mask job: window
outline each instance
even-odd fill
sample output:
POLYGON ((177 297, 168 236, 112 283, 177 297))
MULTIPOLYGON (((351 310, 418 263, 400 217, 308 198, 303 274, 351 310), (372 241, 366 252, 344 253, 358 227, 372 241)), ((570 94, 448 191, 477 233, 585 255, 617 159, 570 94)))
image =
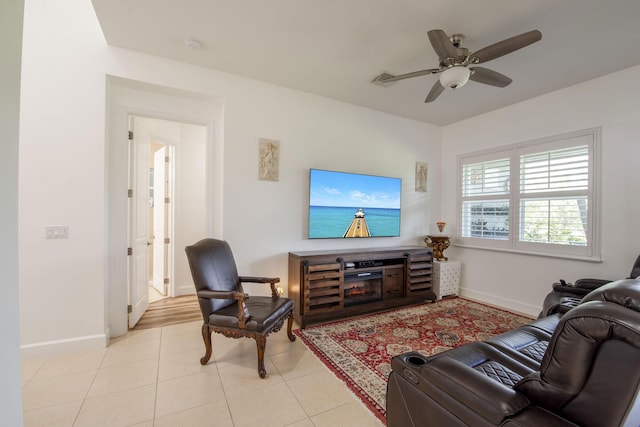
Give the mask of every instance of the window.
POLYGON ((510 161, 509 157, 503 157, 499 154, 497 159, 465 164, 462 169, 462 186, 463 196, 461 222, 464 237, 473 237, 490 239, 505 240, 509 239, 509 195, 510 161))
POLYGON ((600 134, 599 128, 525 143, 489 151, 459 156, 460 194, 459 198, 460 228, 460 245, 481 247, 541 254, 551 254, 593 259, 599 259, 599 245, 597 219, 596 165, 600 134))

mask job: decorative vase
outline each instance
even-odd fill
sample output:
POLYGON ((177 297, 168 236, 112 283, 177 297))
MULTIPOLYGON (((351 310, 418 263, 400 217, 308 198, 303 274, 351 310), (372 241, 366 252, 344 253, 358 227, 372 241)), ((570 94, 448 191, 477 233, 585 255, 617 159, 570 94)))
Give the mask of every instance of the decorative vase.
POLYGON ((435 236, 427 235, 424 240, 425 244, 429 247, 433 249, 433 256, 435 260, 442 261, 446 261, 449 259, 443 255, 444 250, 448 248, 450 244, 450 240, 448 236, 439 235, 435 236))

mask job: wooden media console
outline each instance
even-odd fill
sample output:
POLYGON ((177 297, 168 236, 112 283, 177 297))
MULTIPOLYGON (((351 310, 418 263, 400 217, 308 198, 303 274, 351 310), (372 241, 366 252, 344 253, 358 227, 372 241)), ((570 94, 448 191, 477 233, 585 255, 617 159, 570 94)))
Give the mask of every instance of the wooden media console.
POLYGON ((397 247, 323 251, 289 252, 289 273, 288 296, 294 300, 294 317, 302 329, 310 324, 352 316, 436 299, 432 284, 433 260, 433 249, 417 246, 397 247))

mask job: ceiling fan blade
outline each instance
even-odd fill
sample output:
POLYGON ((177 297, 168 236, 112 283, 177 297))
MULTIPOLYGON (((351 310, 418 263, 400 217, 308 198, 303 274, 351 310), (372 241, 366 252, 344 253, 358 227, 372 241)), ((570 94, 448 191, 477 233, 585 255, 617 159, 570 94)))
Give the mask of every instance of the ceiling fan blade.
POLYGON ((436 80, 436 81, 432 87, 425 100, 425 103, 432 102, 436 100, 441 93, 445 90, 444 86, 442 86, 439 80, 436 80))
POLYGON ((513 80, 508 77, 495 71, 482 67, 470 67, 472 73, 469 79, 477 82, 498 87, 505 87, 509 85, 513 80))
POLYGON ((389 83, 401 80, 430 74, 434 74, 440 72, 440 69, 427 69, 394 76, 387 73, 383 73, 374 78, 371 82, 384 83, 389 83))
POLYGON ((506 39, 481 49, 470 55, 470 62, 475 64, 487 62, 510 53, 527 46, 540 40, 542 36, 540 31, 536 30, 533 30, 507 39, 506 39))
POLYGON ((428 31, 428 36, 431 44, 434 50, 437 54, 440 60, 447 58, 456 58, 458 54, 455 46, 451 42, 448 35, 442 30, 436 29, 428 31))

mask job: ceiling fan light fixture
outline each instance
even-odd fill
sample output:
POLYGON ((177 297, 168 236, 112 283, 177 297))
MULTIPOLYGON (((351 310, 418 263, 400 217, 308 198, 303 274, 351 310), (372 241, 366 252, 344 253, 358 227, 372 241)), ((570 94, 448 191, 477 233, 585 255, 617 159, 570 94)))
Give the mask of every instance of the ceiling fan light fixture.
POLYGON ((469 69, 463 66, 454 66, 449 68, 441 73, 439 78, 440 82, 443 87, 448 88, 455 89, 464 86, 468 81, 471 73, 469 69))

